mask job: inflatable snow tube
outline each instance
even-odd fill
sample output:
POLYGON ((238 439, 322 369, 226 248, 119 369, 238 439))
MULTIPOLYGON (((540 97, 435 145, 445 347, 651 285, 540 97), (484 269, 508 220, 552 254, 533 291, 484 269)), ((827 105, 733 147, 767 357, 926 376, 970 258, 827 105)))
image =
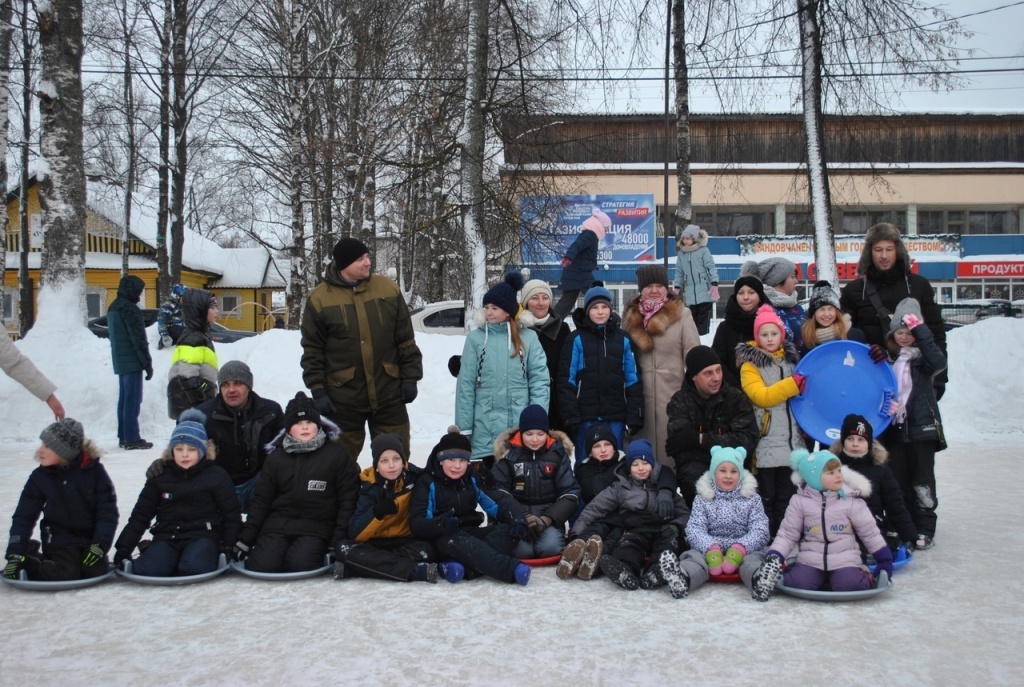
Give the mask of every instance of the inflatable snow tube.
POLYGON ((876 585, 873 589, 842 592, 801 589, 786 587, 781 576, 775 587, 775 591, 799 598, 808 600, 832 602, 855 601, 870 598, 889 591, 893 585, 884 571, 879 574, 876 585))
POLYGON ((229 565, 234 571, 251 578, 268 581, 290 581, 306 579, 322 575, 330 570, 333 566, 333 558, 329 552, 324 558, 324 564, 320 567, 315 569, 304 571, 280 573, 272 573, 252 571, 245 568, 244 562, 234 561, 229 565))
POLYGON ((210 580, 222 574, 230 567, 225 554, 220 554, 217 567, 215 570, 206 573, 184 576, 161 577, 140 575, 132 573, 132 561, 128 560, 124 562, 124 568, 116 571, 118 576, 134 583, 155 586, 170 586, 191 584, 210 580))
POLYGON ((100 584, 114 575, 115 570, 111 567, 105 574, 96 577, 83 579, 59 581, 37 581, 27 579, 26 571, 20 571, 18 579, 11 579, 0 576, 0 580, 12 587, 27 591, 61 591, 86 588, 100 584))

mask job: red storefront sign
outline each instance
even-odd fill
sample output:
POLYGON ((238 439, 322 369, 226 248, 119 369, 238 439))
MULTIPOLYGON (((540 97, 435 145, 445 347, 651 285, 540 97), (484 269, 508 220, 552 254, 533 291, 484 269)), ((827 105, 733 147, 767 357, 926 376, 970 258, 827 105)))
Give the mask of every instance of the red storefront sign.
POLYGON ((957 265, 957 277, 980 278, 1024 278, 1024 261, 988 261, 966 262, 960 261, 957 265))

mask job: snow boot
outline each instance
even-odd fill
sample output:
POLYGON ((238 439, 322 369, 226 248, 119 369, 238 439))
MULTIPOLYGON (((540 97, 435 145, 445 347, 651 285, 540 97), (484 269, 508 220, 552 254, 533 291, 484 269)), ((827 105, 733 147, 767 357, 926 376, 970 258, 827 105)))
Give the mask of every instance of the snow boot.
POLYGON ((775 586, 782 573, 782 559, 774 554, 765 558, 753 575, 751 593, 753 599, 764 602, 768 601, 775 586))
POLYGON ((645 590, 658 588, 666 583, 664 579, 660 574, 660 567, 656 564, 652 564, 645 569, 640 578, 640 588, 645 590))
POLYGON ((584 552, 587 542, 581 539, 575 539, 567 544, 563 552, 555 571, 558 578, 564 580, 570 579, 577 571, 580 567, 584 556, 584 552))
POLYGON ((438 580, 438 564, 421 562, 415 565, 410 575, 409 581, 424 581, 429 583, 436 584, 438 580))
POLYGON ((628 590, 635 590, 639 588, 640 584, 640 579, 619 560, 609 555, 603 555, 600 559, 600 567, 606 576, 620 586, 628 590))
POLYGON ((603 549, 603 542, 600 536, 596 535, 592 535, 586 542, 583 559, 579 567, 578 574, 579 578, 583 580, 591 580, 599 567, 599 563, 602 557, 603 549))
POLYGON ((914 546, 915 551, 921 551, 931 549, 934 545, 934 538, 930 536, 922 534, 919 534, 914 546))
POLYGON ((673 598, 678 599, 685 598, 689 590, 689 579, 685 572, 680 568, 678 556, 669 550, 661 551, 658 561, 654 565, 659 568, 659 574, 667 583, 671 594, 673 598))
POLYGON ((523 563, 519 563, 514 570, 514 574, 515 582, 526 587, 529 581, 532 569, 529 565, 523 563))
POLYGON ((465 575, 465 569, 463 565, 454 561, 446 561, 438 564, 438 571, 443 578, 450 583, 455 584, 462 580, 465 575))

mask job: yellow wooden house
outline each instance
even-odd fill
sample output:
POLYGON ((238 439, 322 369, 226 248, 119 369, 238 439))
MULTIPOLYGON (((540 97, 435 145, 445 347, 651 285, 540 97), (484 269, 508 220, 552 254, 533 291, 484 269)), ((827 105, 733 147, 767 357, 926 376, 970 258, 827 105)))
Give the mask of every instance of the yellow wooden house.
MULTIPOLYGON (((181 282, 187 286, 206 289, 215 294, 220 305, 219 324, 234 330, 261 332, 274 326, 273 297, 275 292, 283 292, 286 285, 285 271, 265 248, 224 248, 194 232, 187 232, 183 246, 181 282)), ((116 297, 121 275, 123 235, 123 223, 108 217, 104 211, 91 205, 87 206, 86 227, 86 314, 89 319, 104 315, 109 305, 116 297)), ((21 247, 20 190, 16 189, 7 196, 8 228, 6 240, 7 249, 3 296, 3 318, 8 331, 15 333, 18 327, 19 311, 18 273, 21 247)), ((145 308, 157 308, 156 295, 157 267, 156 258, 155 223, 142 219, 129 235, 129 272, 143 280, 146 286, 139 306, 145 308)), ((30 232, 28 260, 30 279, 37 294, 40 281, 42 239, 38 185, 33 177, 29 184, 27 202, 30 232)))

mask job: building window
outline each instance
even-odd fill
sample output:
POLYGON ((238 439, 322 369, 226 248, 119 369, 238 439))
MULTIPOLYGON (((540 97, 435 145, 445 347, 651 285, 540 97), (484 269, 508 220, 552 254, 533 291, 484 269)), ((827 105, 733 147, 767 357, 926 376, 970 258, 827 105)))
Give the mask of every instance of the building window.
POLYGON ((807 212, 789 212, 787 209, 785 223, 786 223, 785 232, 786 236, 801 236, 812 235, 814 232, 814 223, 811 213, 807 212))
POLYGON ((241 317, 240 304, 240 298, 236 295, 230 295, 226 294, 221 296, 221 315, 226 316, 241 317))
POLYGON ((14 319, 14 301, 13 294, 7 293, 3 293, 3 321, 10 321, 14 319))
POLYGON ((91 319, 99 317, 103 314, 101 310, 101 293, 87 293, 86 296, 87 318, 91 319))
POLYGON ((862 235, 867 233, 868 229, 876 224, 884 222, 893 224, 899 228, 901 233, 905 233, 906 215, 904 211, 887 210, 881 211, 860 211, 842 210, 842 218, 836 234, 845 234, 862 235))
POLYGON ((968 216, 968 226, 970 234, 998 234, 1017 233, 1018 227, 1017 214, 1012 211, 969 211, 968 216))

